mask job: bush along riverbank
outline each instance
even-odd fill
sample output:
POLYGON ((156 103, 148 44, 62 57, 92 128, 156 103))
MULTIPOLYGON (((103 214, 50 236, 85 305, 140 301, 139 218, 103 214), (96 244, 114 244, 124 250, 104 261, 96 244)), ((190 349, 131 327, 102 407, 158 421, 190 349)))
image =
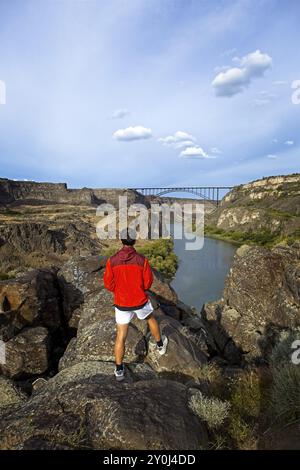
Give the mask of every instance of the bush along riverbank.
POLYGON ((240 245, 244 244, 265 246, 270 247, 274 246, 280 243, 291 245, 295 242, 300 240, 300 229, 296 230, 289 234, 285 235, 280 232, 280 230, 273 232, 267 229, 255 232, 256 231, 248 230, 244 232, 237 230, 226 230, 216 226, 205 225, 204 232, 205 236, 218 239, 240 245))
MULTIPOLYGON (((171 280, 175 276, 178 265, 178 258, 174 251, 174 243, 172 237, 166 239, 150 240, 137 240, 135 247, 137 251, 147 257, 151 266, 163 275, 167 280, 171 280)), ((120 247, 120 242, 118 241, 112 240, 110 246, 102 252, 106 256, 112 256, 120 247)))

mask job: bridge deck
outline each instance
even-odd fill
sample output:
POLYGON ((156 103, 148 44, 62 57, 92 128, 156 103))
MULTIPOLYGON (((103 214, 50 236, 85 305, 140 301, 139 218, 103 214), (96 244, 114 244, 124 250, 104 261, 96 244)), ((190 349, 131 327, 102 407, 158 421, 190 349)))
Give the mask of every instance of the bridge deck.
POLYGON ((214 202, 218 204, 221 199, 225 196, 225 194, 233 188, 232 186, 188 186, 184 187, 154 187, 132 188, 128 188, 139 192, 145 196, 161 196, 169 193, 180 192, 186 192, 191 193, 199 197, 199 198, 214 202))

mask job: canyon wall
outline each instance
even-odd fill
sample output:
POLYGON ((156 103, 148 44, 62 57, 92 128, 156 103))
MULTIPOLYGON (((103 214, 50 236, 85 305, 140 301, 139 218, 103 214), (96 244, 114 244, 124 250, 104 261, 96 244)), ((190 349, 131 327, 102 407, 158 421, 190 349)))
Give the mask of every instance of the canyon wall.
POLYGON ((27 201, 60 203, 61 204, 90 205, 97 205, 106 202, 115 205, 118 203, 118 197, 127 195, 129 204, 136 203, 147 203, 146 199, 136 191, 123 188, 102 188, 92 189, 88 188, 76 189, 69 189, 65 183, 42 183, 30 181, 17 181, 0 178, 0 205, 8 205, 27 201))

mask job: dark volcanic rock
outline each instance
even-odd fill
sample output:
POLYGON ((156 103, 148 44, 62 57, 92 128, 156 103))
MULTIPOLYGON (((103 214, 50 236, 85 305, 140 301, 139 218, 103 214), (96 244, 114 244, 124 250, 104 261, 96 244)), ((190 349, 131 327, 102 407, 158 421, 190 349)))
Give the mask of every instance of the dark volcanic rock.
POLYGON ((251 247, 243 246, 237 251, 233 265, 227 278, 223 296, 223 301, 215 304, 207 304, 202 312, 211 330, 218 348, 228 359, 228 355, 242 352, 247 354, 249 358, 265 356, 272 343, 276 338, 276 333, 281 329, 291 329, 300 325, 300 252, 299 245, 295 243, 294 247, 278 246, 272 250, 260 247, 251 247), (226 352, 226 347, 231 349, 226 352))
POLYGON ((76 255, 88 255, 98 252, 100 247, 99 241, 92 238, 89 234, 91 226, 83 222, 61 224, 56 228, 52 228, 48 224, 29 221, 31 222, 7 223, 4 225, 0 226, 0 261, 4 269, 7 271, 14 269, 20 264, 32 266, 40 266, 53 264, 60 265, 64 262, 66 257, 76 255))
POLYGON ((126 449, 168 450, 177 449, 193 450, 207 447, 208 441, 206 430, 203 424, 191 411, 188 405, 190 394, 188 387, 173 381, 161 380, 150 380, 117 384, 109 370, 104 370, 102 365, 86 363, 64 370, 52 379, 35 395, 15 411, 5 416, 0 423, 0 449, 59 448, 126 449))
POLYGON ((69 189, 65 183, 42 183, 30 181, 16 181, 0 178, 0 204, 8 205, 18 201, 22 201, 33 200, 41 202, 49 201, 61 204, 88 205, 96 205, 105 202, 116 205, 118 201, 119 196, 127 196, 129 203, 145 203, 148 207, 149 203, 138 191, 127 189, 119 189, 115 188, 109 189, 104 188, 94 189, 87 188, 77 189, 69 189))
POLYGON ((49 367, 55 368, 59 358, 63 353, 69 339, 69 332, 63 314, 60 290, 55 270, 43 270, 29 271, 26 275, 18 278, 0 282, 0 338, 5 342, 6 352, 6 363, 2 367, 2 373, 11 377, 20 377, 41 374, 48 371, 49 367))
POLYGON ((12 380, 2 376, 0 376, 0 418, 3 414, 11 412, 27 400, 27 396, 18 389, 12 380))
MULTIPOLYGON (((103 283, 103 272, 107 258, 95 257, 86 258, 75 258, 68 261, 58 274, 64 294, 66 315, 70 325, 77 326, 77 339, 70 344, 60 362, 60 369, 82 361, 114 361, 115 325, 113 295, 105 289, 103 283)), ((135 319, 130 326, 126 346, 125 363, 134 363, 142 361, 147 354, 146 360, 157 372, 166 372, 182 374, 191 377, 197 377, 203 364, 207 359, 205 341, 194 342, 184 334, 182 325, 177 321, 164 313, 164 308, 168 314, 169 307, 176 308, 177 296, 173 289, 154 271, 155 280, 150 293, 156 315, 161 323, 162 331, 168 335, 170 339, 168 354, 164 359, 160 357, 150 344, 148 354, 146 338, 149 334, 147 323, 135 319), (158 308, 161 303, 162 309, 158 308)), ((177 312, 183 311, 181 305, 177 312)))
POLYGON ((64 239, 66 238, 62 231, 49 229, 47 225, 42 223, 28 222, 20 223, 7 224, 0 227, 0 235, 2 242, 2 251, 5 244, 20 252, 31 253, 31 252, 48 250, 58 253, 63 253, 65 250, 65 246, 64 239))
MULTIPOLYGON (((98 296, 103 285, 102 276, 106 261, 105 257, 94 256, 87 258, 80 257, 71 259, 58 271, 58 277, 62 294, 63 300, 64 313, 70 327, 77 329, 79 320, 81 318, 83 309, 93 315, 102 303, 99 302, 98 296)), ((108 298, 110 302, 112 297, 109 293, 108 298)), ((108 308, 111 310, 111 302, 108 308)))
POLYGON ((205 341, 198 336, 199 341, 197 345, 193 340, 193 337, 186 336, 186 331, 179 322, 162 313, 156 314, 162 333, 168 337, 169 341, 167 353, 161 357, 156 350, 156 342, 152 339, 150 339, 148 353, 146 359, 153 369, 157 371, 171 374, 177 376, 186 376, 196 378, 201 375, 201 368, 207 361, 206 346, 205 341))
POLYGON ((18 278, 4 281, 0 281, 0 334, 3 340, 8 340, 24 327, 29 326, 44 326, 51 332, 58 330, 61 326, 60 294, 55 270, 42 269, 29 272, 23 276, 18 278))
POLYGON ((5 363, 0 366, 2 373, 12 378, 19 378, 25 376, 37 375, 46 372, 49 367, 50 351, 50 338, 47 329, 42 327, 36 327, 34 328, 27 328, 9 341, 5 343, 5 363))
MULTIPOLYGON (((72 353, 67 347, 67 359, 63 358, 61 361, 61 367, 66 364, 88 361, 114 361, 115 323, 113 316, 110 318, 104 318, 100 321, 94 323, 79 331, 77 337, 76 345, 72 344, 72 353)), ((126 348, 124 360, 127 363, 140 361, 146 354, 146 342, 142 334, 130 324, 126 344, 126 348)))

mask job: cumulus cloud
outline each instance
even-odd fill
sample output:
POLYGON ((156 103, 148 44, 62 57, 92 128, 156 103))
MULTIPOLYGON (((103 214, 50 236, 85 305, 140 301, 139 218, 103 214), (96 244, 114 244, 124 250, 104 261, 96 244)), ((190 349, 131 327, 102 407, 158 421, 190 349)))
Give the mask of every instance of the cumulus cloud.
POLYGON ((113 119, 121 119, 129 115, 130 114, 129 110, 125 108, 121 108, 114 111, 111 117, 113 119))
POLYGON ((253 79, 263 76, 264 72, 272 66, 272 58, 267 54, 263 53, 259 50, 254 51, 241 58, 236 57, 231 60, 237 65, 221 72, 213 79, 212 85, 217 96, 225 96, 230 97, 242 92, 249 86, 253 79))
POLYGON ((121 141, 130 141, 148 139, 152 137, 152 132, 151 128, 146 128, 142 126, 138 125, 140 126, 131 126, 127 128, 115 131, 113 135, 114 139, 121 141))
MULTIPOLYGON (((180 158, 193 159, 203 159, 216 158, 215 156, 211 156, 203 150, 204 149, 197 144, 197 139, 192 134, 182 131, 177 131, 173 134, 157 139, 162 145, 176 149, 182 149, 179 155, 180 158)), ((210 152, 216 154, 222 152, 215 146, 210 152)))
POLYGON ((160 138, 157 140, 165 146, 171 147, 177 149, 181 148, 190 147, 194 145, 196 141, 196 138, 192 135, 186 132, 182 131, 176 131, 173 135, 165 136, 167 137, 160 138))
POLYGON ((196 145, 196 146, 186 148, 185 150, 181 151, 180 156, 181 158, 196 159, 206 159, 217 158, 214 156, 209 156, 201 147, 196 145))
POLYGON ((289 146, 293 146, 294 145, 294 141, 292 140, 287 140, 286 142, 285 140, 285 145, 289 146))

